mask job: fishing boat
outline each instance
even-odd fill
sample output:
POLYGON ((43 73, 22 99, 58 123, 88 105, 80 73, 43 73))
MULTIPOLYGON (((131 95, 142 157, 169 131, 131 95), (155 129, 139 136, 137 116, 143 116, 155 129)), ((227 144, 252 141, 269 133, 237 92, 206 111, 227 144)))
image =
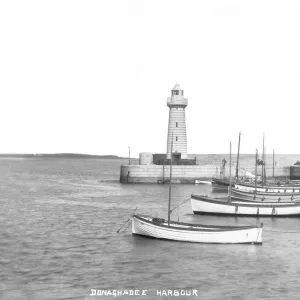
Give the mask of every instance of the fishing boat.
MULTIPOLYGON (((195 195, 191 195, 191 203, 192 209, 195 214, 206 214, 236 216, 250 216, 283 217, 300 216, 300 202, 294 201, 293 198, 288 201, 281 201, 279 197, 276 202, 274 201, 262 201, 262 199, 253 198, 247 201, 241 197, 235 197, 230 184, 228 191, 229 191, 227 200, 223 199, 213 198, 207 196, 195 195)), ((231 150, 230 152, 230 179, 231 177, 231 150)), ((255 179, 255 187, 257 187, 257 179, 255 179)), ((256 161, 258 154, 256 149, 256 161)), ((257 175, 257 163, 255 173, 257 175)), ((255 196, 258 197, 257 193, 255 196)))
POLYGON ((217 215, 240 216, 250 216, 255 217, 259 216, 270 217, 294 217, 292 216, 300 217, 300 202, 273 202, 249 201, 248 202, 235 200, 231 201, 227 201, 223 199, 211 198, 206 196, 196 195, 191 195, 191 204, 194 214, 208 214, 217 215))
POLYGON ((173 221, 169 222, 166 220, 149 216, 133 215, 132 220, 132 233, 134 234, 146 236, 159 239, 190 242, 207 243, 235 243, 262 244, 262 224, 260 227, 254 226, 222 226, 202 225, 187 223, 175 222, 173 221))
POLYGON ((172 171, 173 135, 172 137, 171 144, 171 156, 170 171, 169 192, 168 217, 167 220, 160 218, 142 215, 133 214, 132 219, 132 234, 136 235, 140 235, 153 238, 187 242, 208 243, 229 243, 233 244, 240 243, 262 244, 262 224, 259 226, 222 226, 204 225, 170 221, 171 209, 171 195, 172 171))
MULTIPOLYGON (((246 200, 253 201, 251 200, 270 201, 275 202, 288 200, 293 201, 300 201, 300 186, 278 186, 266 185, 265 155, 264 144, 264 138, 263 140, 263 154, 261 163, 262 167, 262 183, 260 187, 257 183, 257 167, 259 159, 258 158, 258 152, 256 149, 255 164, 255 184, 244 183, 238 182, 240 183, 235 184, 235 187, 230 189, 231 197, 237 200, 246 200)), ((274 157, 274 150, 273 155, 274 157)))
POLYGON ((241 200, 247 200, 251 201, 253 200, 268 201, 272 201, 276 202, 281 201, 300 201, 300 193, 291 193, 265 192, 261 192, 249 191, 240 189, 232 188, 231 191, 231 197, 232 199, 241 200))
POLYGON ((296 193, 300 194, 300 187, 299 185, 291 184, 293 185, 288 184, 279 186, 268 184, 266 184, 262 186, 256 186, 252 184, 242 183, 238 182, 240 183, 235 184, 234 188, 239 190, 246 191, 254 192, 256 190, 257 192, 274 193, 296 193))

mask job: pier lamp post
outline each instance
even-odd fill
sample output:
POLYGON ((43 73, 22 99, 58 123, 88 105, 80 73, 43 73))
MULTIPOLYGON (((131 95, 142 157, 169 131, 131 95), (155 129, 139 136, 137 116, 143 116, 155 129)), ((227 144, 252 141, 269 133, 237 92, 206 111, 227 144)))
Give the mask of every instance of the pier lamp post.
POLYGON ((129 166, 130 164, 130 146, 128 147, 129 151, 129 166))

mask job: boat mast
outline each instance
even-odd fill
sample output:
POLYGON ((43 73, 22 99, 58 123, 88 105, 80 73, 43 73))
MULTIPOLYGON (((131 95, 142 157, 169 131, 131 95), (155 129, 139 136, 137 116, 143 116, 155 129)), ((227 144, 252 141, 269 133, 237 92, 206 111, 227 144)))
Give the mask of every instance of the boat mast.
POLYGON ((258 150, 256 149, 255 164, 255 195, 257 191, 257 170, 258 156, 258 150))
POLYGON ((275 181, 274 171, 274 167, 275 165, 274 166, 275 161, 274 160, 274 154, 275 156, 274 152, 274 148, 273 151, 273 181, 275 181))
POLYGON ((266 172, 266 146, 264 149, 264 165, 263 163, 264 169, 264 183, 266 186, 266 177, 267 179, 266 172))
POLYGON ((264 184, 264 133, 263 135, 263 142, 262 157, 262 187, 264 184))
POLYGON ((230 163, 229 168, 229 202, 231 202, 231 140, 230 142, 230 155, 229 159, 230 163))
POLYGON ((241 132, 239 132, 239 136, 238 149, 237 157, 236 172, 236 182, 238 182, 238 175, 239 161, 239 156, 240 146, 241 132))
POLYGON ((169 195, 168 212, 168 226, 170 225, 170 221, 171 207, 171 190, 172 174, 172 161, 173 145, 173 132, 172 132, 171 149, 170 167, 170 171, 169 188, 169 195))

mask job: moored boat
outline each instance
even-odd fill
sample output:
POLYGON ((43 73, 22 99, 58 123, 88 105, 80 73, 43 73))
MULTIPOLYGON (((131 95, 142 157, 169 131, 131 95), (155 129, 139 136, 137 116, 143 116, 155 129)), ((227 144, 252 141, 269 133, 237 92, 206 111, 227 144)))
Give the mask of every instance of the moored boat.
POLYGON ((260 227, 256 226, 216 226, 185 223, 171 221, 169 225, 167 220, 139 215, 133 215, 132 220, 132 234, 141 235, 159 239, 164 239, 178 241, 204 243, 241 243, 262 244, 262 223, 260 227))
POLYGON ((234 188, 240 190, 253 192, 255 191, 259 192, 272 193, 298 193, 300 196, 300 186, 298 185, 283 185, 279 186, 273 185, 255 186, 254 184, 240 183, 240 182, 235 184, 234 188))
POLYGON ((237 200, 241 199, 242 200, 255 201, 253 200, 266 201, 271 201, 275 202, 284 201, 300 201, 300 194, 298 193, 291 193, 263 192, 259 192, 243 190, 232 188, 231 191, 231 198, 237 200))
MULTIPOLYGON (((283 186, 277 185, 267 185, 266 176, 265 161, 265 157, 264 138, 263 141, 263 151, 262 160, 258 159, 258 152, 256 148, 255 165, 255 180, 254 184, 250 183, 237 182, 234 188, 231 187, 229 190, 230 199, 241 200, 258 201, 256 200, 265 201, 277 202, 282 201, 300 201, 300 186, 291 185, 293 186, 287 185, 283 186), (262 180, 261 185, 258 185, 257 178, 257 168, 258 164, 262 166, 262 180)), ((274 176, 274 169, 273 171, 273 178, 274 176)), ((274 167, 274 161, 273 164, 274 167)))
POLYGON ((227 201, 220 199, 197 195, 191 195, 191 203, 192 209, 195 214, 207 214, 218 215, 241 216, 251 216, 255 217, 259 216, 274 217, 285 217, 300 216, 300 202, 257 202, 251 201, 247 202, 241 201, 227 201))

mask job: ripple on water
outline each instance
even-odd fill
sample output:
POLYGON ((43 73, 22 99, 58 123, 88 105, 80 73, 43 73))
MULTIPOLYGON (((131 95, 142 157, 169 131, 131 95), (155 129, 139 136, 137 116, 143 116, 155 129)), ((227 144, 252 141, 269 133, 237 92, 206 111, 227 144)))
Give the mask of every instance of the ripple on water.
MULTIPOLYGON (((207 216, 197 216, 192 214, 189 201, 180 207, 180 216, 182 221, 211 224, 238 225, 264 223, 263 246, 190 244, 155 240, 132 236, 130 228, 124 233, 118 235, 117 231, 125 222, 134 209, 138 206, 137 212, 166 217, 168 197, 168 185, 124 185, 107 180, 118 174, 120 164, 85 160, 34 160, 26 160, 20 165, 18 161, 12 162, 9 176, 2 176, 1 180, 0 219, 5 225, 0 227, 1 254, 0 261, 2 274, 0 276, 5 299, 84 299, 89 296, 91 288, 132 288, 149 289, 151 295, 155 295, 156 288, 171 288, 198 289, 199 299, 296 299, 300 291, 300 261, 296 259, 300 254, 300 240, 297 232, 300 227, 300 219, 276 219, 226 218, 207 216)), ((177 199, 187 199, 191 193, 207 193, 207 187, 188 185, 174 185, 172 192, 174 201, 173 207, 177 206, 177 199)), ((7 167, 0 162, 0 171, 7 167)), ((178 218, 176 212, 172 218, 178 218)))

